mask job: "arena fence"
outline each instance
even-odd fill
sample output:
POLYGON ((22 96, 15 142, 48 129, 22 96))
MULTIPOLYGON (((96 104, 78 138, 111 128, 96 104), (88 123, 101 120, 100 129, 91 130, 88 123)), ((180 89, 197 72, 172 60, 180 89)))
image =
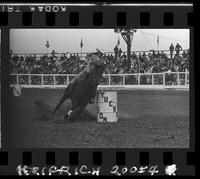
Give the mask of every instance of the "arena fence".
MULTIPOLYGON (((128 89, 139 88, 182 88, 189 89, 189 72, 185 71, 187 72, 175 72, 153 73, 145 73, 123 74, 104 74, 100 82, 99 88, 104 88, 106 87, 110 89, 113 87, 116 88, 124 88, 128 89)), ((77 75, 73 74, 10 74, 10 84, 11 86, 15 85, 19 85, 23 88, 65 88, 73 77, 77 75)))

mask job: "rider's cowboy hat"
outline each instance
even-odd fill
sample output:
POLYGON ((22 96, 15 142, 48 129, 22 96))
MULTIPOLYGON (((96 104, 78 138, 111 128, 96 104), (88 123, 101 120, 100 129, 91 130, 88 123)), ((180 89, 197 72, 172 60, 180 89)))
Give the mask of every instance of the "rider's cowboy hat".
POLYGON ((102 53, 100 54, 105 54, 105 51, 102 49, 97 48, 96 51, 102 53))

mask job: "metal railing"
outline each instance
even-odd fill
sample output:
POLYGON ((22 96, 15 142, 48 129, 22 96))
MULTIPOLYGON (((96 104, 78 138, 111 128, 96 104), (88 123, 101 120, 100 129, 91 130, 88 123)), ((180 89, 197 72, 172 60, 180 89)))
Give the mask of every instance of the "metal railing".
MULTIPOLYGON (((183 87, 188 88, 189 86, 189 72, 185 71, 187 72, 175 72, 153 73, 145 73, 123 74, 104 74, 101 79, 100 84, 99 86, 116 87, 148 87, 158 86, 169 87, 183 87)), ((10 74, 10 84, 13 85, 20 85, 24 87, 60 87, 66 87, 69 83, 76 75, 77 74, 10 74)))

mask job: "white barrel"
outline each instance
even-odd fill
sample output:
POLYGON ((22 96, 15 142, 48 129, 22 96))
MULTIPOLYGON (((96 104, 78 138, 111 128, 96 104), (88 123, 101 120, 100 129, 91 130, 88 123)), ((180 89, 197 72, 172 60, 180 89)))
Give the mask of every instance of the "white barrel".
POLYGON ((97 104, 98 111, 109 112, 117 112, 117 103, 112 101, 107 102, 109 103, 105 103, 101 102, 97 104))
POLYGON ((13 95, 16 96, 21 96, 21 86, 19 85, 14 85, 13 88, 13 95))
POLYGON ((117 91, 98 91, 97 96, 97 106, 98 110, 97 117, 98 122, 117 122, 118 118, 117 117, 117 91))

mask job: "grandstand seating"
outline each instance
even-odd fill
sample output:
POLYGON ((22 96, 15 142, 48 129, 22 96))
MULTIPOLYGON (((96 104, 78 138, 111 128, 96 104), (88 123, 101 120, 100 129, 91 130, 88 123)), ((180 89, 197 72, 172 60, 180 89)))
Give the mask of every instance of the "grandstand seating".
MULTIPOLYGON (((167 85, 168 83, 175 84, 187 84, 189 76, 189 50, 185 50, 178 55, 174 53, 173 58, 169 58, 169 51, 153 52, 149 51, 143 52, 132 52, 131 59, 131 69, 127 69, 127 58, 126 53, 121 53, 123 54, 117 56, 112 53, 106 53, 109 62, 106 69, 104 77, 101 82, 102 84, 115 85, 123 85, 146 84, 150 84, 152 85, 165 83, 167 85)), ((37 85, 65 85, 77 74, 84 69, 86 64, 84 60, 84 56, 77 54, 60 54, 53 53, 49 54, 10 54, 10 63, 11 83, 16 84, 37 85)))

